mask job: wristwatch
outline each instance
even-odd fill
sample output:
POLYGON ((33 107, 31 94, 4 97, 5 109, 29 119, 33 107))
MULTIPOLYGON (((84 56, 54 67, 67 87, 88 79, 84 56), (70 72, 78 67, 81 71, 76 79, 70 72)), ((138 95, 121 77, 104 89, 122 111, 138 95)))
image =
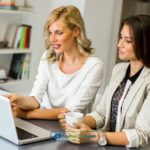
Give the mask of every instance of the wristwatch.
POLYGON ((98 144, 102 146, 108 145, 107 144, 107 142, 106 133, 101 131, 98 131, 99 137, 98 144))

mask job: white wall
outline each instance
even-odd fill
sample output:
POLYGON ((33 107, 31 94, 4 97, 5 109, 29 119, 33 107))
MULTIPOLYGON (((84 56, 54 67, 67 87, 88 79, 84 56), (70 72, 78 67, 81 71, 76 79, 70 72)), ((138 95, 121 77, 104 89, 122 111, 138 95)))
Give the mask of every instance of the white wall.
POLYGON ((112 69, 115 64, 116 54, 117 46, 117 42, 118 32, 121 14, 122 6, 122 0, 96 0, 90 1, 92 0, 87 0, 85 6, 84 13, 84 17, 86 25, 87 32, 93 43, 93 47, 96 49, 95 54, 97 56, 104 62, 104 73, 103 90, 102 88, 103 91, 110 77, 112 69))
POLYGON ((63 6, 68 5, 73 5, 79 8, 81 12, 81 14, 83 14, 86 1, 87 0, 49 0, 49 6, 50 10, 52 10, 60 6, 61 6, 65 5, 63 6))
POLYGON ((102 59, 105 65, 104 76, 104 80, 103 89, 105 87, 110 76, 110 73, 112 68, 115 63, 116 51, 117 38, 119 23, 120 22, 121 10, 122 0, 43 0, 32 0, 32 2, 34 9, 36 13, 33 17, 32 23, 33 25, 33 31, 32 29, 33 35, 31 41, 31 47, 34 51, 32 58, 31 74, 30 79, 29 81, 26 81, 19 84, 13 85, 15 84, 3 86, 5 88, 12 91, 23 94, 28 94, 31 90, 34 79, 37 72, 37 68, 38 66, 39 60, 44 50, 43 26, 47 17, 50 12, 51 11, 55 8, 62 5, 73 5, 77 6, 80 10, 84 18, 88 36, 93 42, 93 47, 95 47, 97 56, 102 59))

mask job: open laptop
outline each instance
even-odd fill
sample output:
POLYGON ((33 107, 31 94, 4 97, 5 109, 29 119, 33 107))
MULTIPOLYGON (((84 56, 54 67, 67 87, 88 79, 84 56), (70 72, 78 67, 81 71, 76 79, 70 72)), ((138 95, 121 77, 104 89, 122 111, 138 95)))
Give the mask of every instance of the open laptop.
POLYGON ((49 131, 40 127, 37 126, 22 119, 16 118, 13 117, 11 106, 9 99, 5 97, 1 96, 0 97, 0 137, 1 137, 18 145, 21 145, 38 141, 40 141, 52 138, 51 133, 52 135, 51 131, 49 131))

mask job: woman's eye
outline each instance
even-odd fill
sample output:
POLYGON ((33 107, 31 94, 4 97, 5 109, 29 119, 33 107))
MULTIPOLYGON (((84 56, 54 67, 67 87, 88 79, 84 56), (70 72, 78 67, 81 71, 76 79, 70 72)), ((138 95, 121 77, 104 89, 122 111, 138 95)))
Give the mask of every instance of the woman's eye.
POLYGON ((60 31, 57 31, 59 32, 55 32, 60 35, 64 33, 60 31))
POLYGON ((132 43, 132 41, 130 40, 125 41, 128 43, 132 43))

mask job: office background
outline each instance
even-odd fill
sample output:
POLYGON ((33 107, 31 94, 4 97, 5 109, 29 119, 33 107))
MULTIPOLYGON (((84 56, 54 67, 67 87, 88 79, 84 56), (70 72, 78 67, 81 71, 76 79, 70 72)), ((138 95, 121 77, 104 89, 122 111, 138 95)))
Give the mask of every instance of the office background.
MULTIPOLYGON (((30 72, 29 80, 26 80, 21 82, 6 84, 0 84, 0 87, 16 93, 23 94, 27 95, 31 91, 32 85, 35 79, 35 76, 37 72, 37 66, 38 68, 40 58, 45 49, 44 47, 44 43, 43 26, 49 13, 54 9, 59 6, 64 5, 73 5, 77 6, 80 10, 85 22, 86 29, 88 37, 92 40, 93 46, 96 50, 95 55, 99 57, 104 63, 104 80, 102 90, 103 91, 106 85, 109 80, 113 66, 117 63, 117 48, 118 34, 119 26, 121 18, 123 18, 132 14, 141 13, 150 13, 150 1, 148 0, 109 0, 43 0, 25 0, 28 1, 33 9, 34 13, 35 14, 31 15, 30 22, 32 25, 32 34, 30 44, 30 48, 33 50, 31 59, 30 72)), ((0 22, 4 19, 2 18, 0 22)))

